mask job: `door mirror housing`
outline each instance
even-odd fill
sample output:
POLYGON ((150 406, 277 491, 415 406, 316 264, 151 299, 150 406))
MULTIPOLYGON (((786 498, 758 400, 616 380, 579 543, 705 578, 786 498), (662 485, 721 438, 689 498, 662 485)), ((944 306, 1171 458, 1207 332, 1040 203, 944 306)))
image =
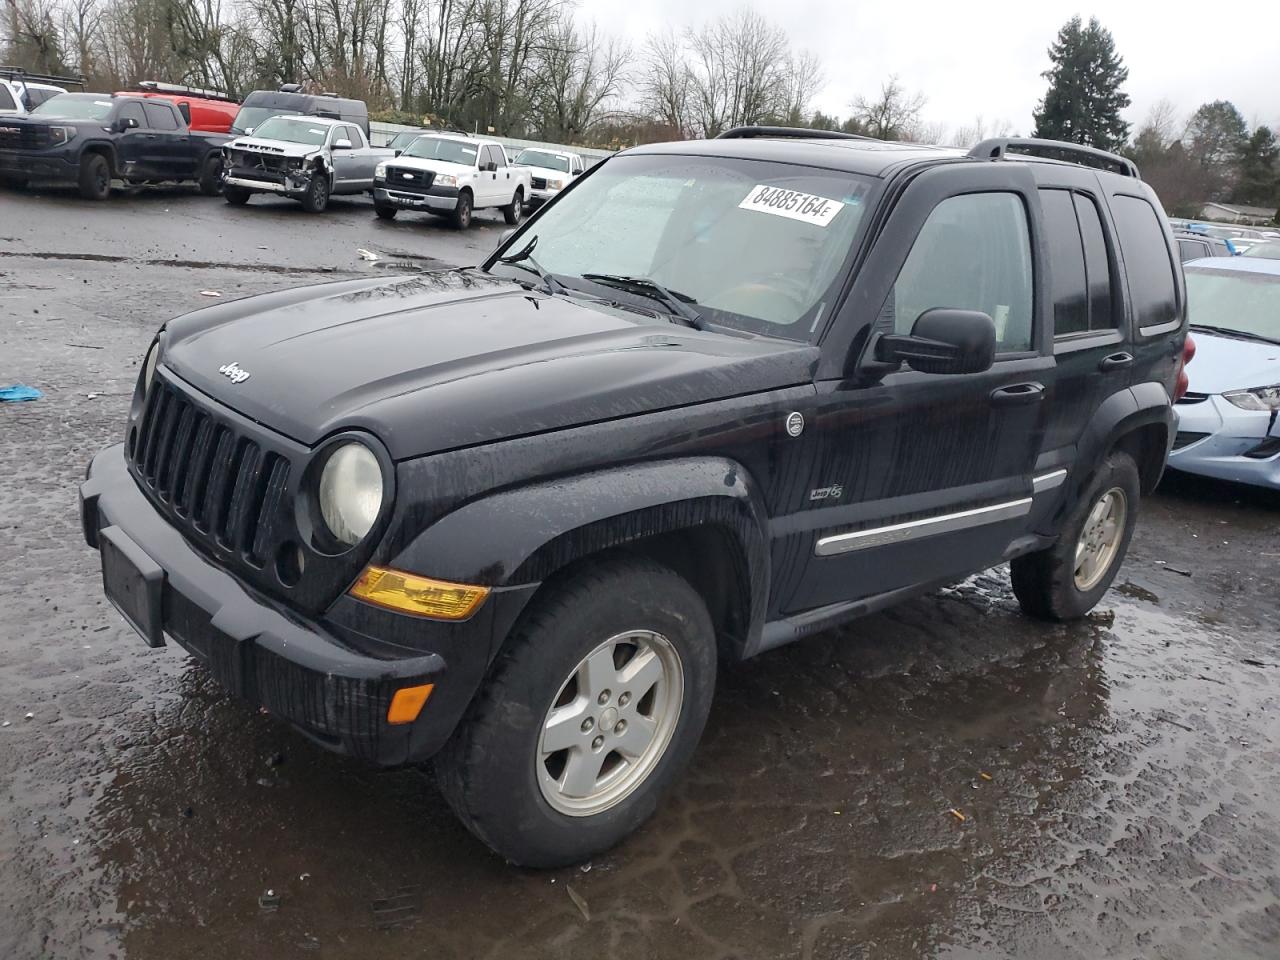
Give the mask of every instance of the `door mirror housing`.
POLYGON ((393 150, 393 156, 398 157, 402 154, 402 150, 398 148, 393 150))
POLYGON ((497 168, 496 162, 490 161, 483 164, 482 171, 487 172, 496 172, 497 168))
POLYGON ((344 138, 335 141, 333 145, 333 149, 348 150, 353 149, 351 140, 344 138))
POLYGON ((983 312, 945 308, 933 308, 922 313, 915 322, 910 335, 891 334, 883 335, 876 341, 874 354, 877 361, 889 363, 905 362, 909 367, 920 372, 939 374, 961 374, 982 372, 990 368, 994 360, 996 341, 995 325, 991 317, 983 312))
POLYGON ((136 118, 128 117, 121 117, 116 122, 115 127, 116 131, 122 133, 132 129, 138 128, 139 124, 136 118))

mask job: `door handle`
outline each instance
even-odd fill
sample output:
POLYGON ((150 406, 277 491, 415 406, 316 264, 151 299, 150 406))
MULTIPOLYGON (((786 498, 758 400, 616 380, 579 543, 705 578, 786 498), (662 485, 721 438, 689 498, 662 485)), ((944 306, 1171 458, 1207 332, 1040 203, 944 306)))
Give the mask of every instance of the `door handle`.
POLYGON ((994 390, 990 395, 990 399, 993 405, 1001 406, 1030 404, 1040 402, 1044 394, 1044 386, 1036 381, 1011 385, 994 390))
POLYGON ((1106 372, 1130 367, 1134 361, 1133 356, 1127 353, 1122 352, 1106 356, 1099 364, 1099 371, 1106 372))

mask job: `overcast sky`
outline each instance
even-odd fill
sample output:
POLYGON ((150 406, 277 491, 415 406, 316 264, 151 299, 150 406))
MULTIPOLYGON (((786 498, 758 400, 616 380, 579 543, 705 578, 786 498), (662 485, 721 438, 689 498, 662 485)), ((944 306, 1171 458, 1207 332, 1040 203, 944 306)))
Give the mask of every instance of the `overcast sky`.
MULTIPOLYGON (((924 119, 944 123, 951 129, 972 123, 976 115, 1011 121, 1015 133, 1030 134, 1033 109, 1047 85, 1040 75, 1048 66, 1046 51, 1062 24, 1074 15, 1097 15, 1110 31, 1131 74, 1126 89, 1134 103, 1125 116, 1136 126, 1155 102, 1168 97, 1184 119, 1201 103, 1223 98, 1234 102, 1249 123, 1280 125, 1280 4, 1274 0, 1238 0, 1213 4, 1183 0, 1114 0, 1102 9, 1081 8, 1068 0, 982 0, 963 4, 950 0, 909 0, 857 2, 850 0, 756 0, 754 8, 786 29, 797 49, 808 49, 822 59, 826 83, 814 105, 825 112, 847 117, 851 100, 860 93, 875 94, 882 80, 895 72, 904 86, 927 95, 924 119)), ((669 24, 678 30, 738 9, 742 0, 579 0, 580 16, 630 40, 638 53, 645 36, 669 24)))

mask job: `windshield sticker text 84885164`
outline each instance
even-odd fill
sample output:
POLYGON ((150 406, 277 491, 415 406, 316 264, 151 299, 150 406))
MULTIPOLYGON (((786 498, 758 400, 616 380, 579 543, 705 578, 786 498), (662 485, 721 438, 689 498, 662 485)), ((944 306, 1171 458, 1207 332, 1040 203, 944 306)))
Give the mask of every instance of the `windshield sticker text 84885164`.
POLYGON ((828 226, 844 206, 844 202, 783 188, 757 184, 738 206, 743 209, 781 216, 824 227, 828 226))

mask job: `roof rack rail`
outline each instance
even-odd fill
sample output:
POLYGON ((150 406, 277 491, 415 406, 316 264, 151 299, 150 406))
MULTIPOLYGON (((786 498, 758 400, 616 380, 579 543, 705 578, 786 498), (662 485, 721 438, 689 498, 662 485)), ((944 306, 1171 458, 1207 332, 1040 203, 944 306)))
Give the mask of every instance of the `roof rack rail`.
POLYGON ((140 91, 191 96, 205 99, 226 101, 234 103, 240 103, 237 99, 223 91, 196 87, 151 80, 137 82, 133 87, 140 91))
POLYGON ((760 137, 781 138, 851 140, 874 140, 875 138, 839 131, 779 126, 754 125, 736 127, 722 133, 715 139, 747 139, 760 137))
POLYGON ((87 79, 83 76, 66 76, 36 73, 13 65, 0 65, 0 79, 37 82, 58 85, 72 85, 84 87, 87 79))
POLYGON ((1062 141, 1032 138, 990 138, 979 143, 969 151, 968 156, 977 159, 1002 159, 1009 155, 1018 154, 1055 160, 1101 169, 1137 179, 1141 177, 1136 164, 1126 158, 1094 147, 1062 141))

